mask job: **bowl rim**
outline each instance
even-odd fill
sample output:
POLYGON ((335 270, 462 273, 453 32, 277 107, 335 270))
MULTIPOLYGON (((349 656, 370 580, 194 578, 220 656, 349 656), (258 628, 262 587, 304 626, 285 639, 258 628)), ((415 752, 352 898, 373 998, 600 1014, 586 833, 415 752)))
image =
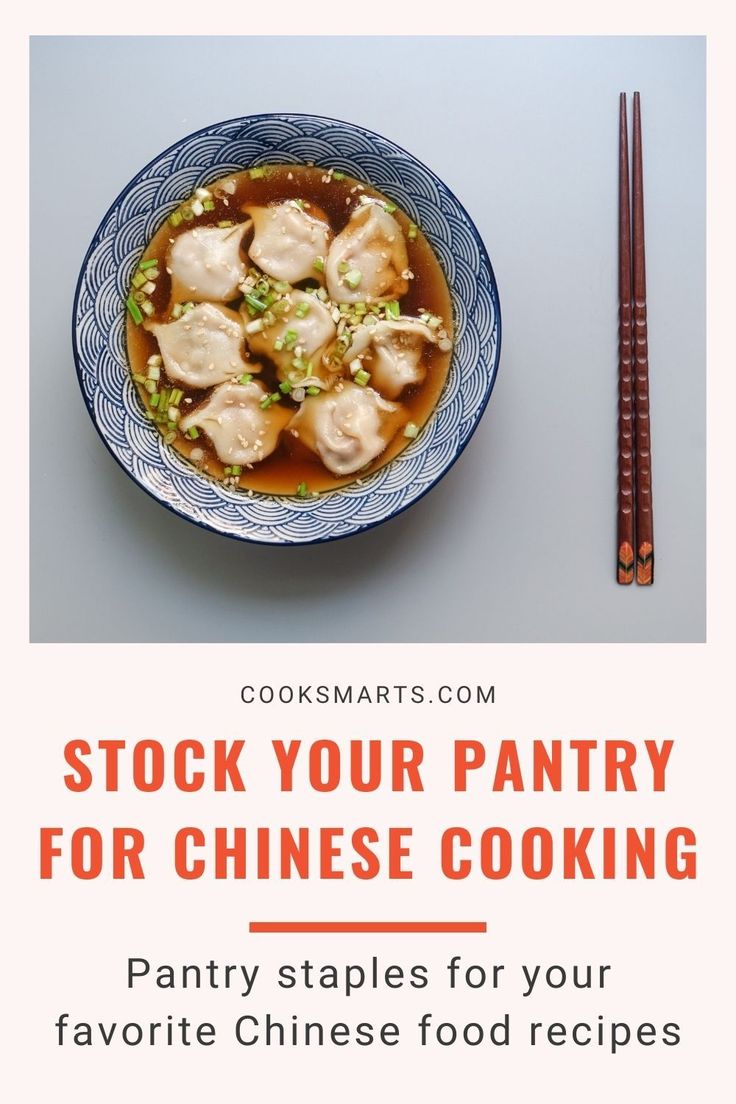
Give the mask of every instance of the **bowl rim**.
POLYGON ((468 211, 452 190, 436 173, 417 157, 392 139, 361 125, 334 117, 305 112, 276 111, 237 116, 210 123, 180 137, 155 155, 132 176, 108 207, 95 229, 80 266, 73 298, 71 324, 72 349, 77 379, 84 403, 93 425, 108 452, 130 480, 153 500, 177 517, 200 528, 235 541, 269 547, 304 547, 331 543, 357 536, 389 522, 417 504, 448 474, 470 443, 488 406, 499 373, 502 342, 502 320, 498 282, 484 242, 468 211), (414 498, 383 517, 357 526, 347 533, 329 534, 306 540, 264 540, 249 534, 227 531, 185 513, 163 499, 137 478, 133 470, 124 464, 112 448, 97 419, 93 403, 86 393, 82 378, 81 357, 77 341, 77 319, 78 305, 90 258, 110 217, 143 175, 161 159, 184 143, 220 128, 234 124, 266 119, 311 120, 333 124, 388 143, 428 174, 450 197, 464 215, 468 226, 490 275, 491 289, 495 294, 496 346, 489 384, 470 431, 451 459, 436 477, 414 498))

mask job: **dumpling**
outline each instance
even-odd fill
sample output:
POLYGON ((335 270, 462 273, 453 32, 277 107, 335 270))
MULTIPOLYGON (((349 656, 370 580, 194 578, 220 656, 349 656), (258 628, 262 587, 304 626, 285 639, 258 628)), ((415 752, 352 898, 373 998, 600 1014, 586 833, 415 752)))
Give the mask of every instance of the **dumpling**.
POLYGON ((288 426, 308 448, 317 453, 325 467, 337 476, 354 473, 372 462, 384 449, 395 434, 403 416, 401 406, 385 400, 374 390, 347 381, 338 385, 337 389, 306 399, 288 426))
POLYGON ((201 303, 172 323, 146 323, 146 328, 154 333, 159 345, 166 373, 170 380, 189 388, 208 388, 240 374, 260 370, 257 366, 251 366, 243 359, 243 323, 239 313, 210 303, 201 303))
POLYGON ((201 427, 210 439, 220 460, 226 464, 251 465, 261 461, 276 449, 281 431, 289 420, 291 411, 281 408, 279 404, 271 404, 265 410, 260 406, 268 392, 260 382, 252 381, 246 384, 224 383, 216 388, 205 402, 179 422, 184 432, 193 426, 201 427))
POLYGON ((422 362, 423 348, 426 342, 436 343, 435 333, 424 323, 414 318, 401 318, 394 321, 381 321, 372 326, 362 326, 354 333, 352 343, 345 356, 345 361, 351 363, 355 358, 360 358, 362 365, 371 375, 371 384, 389 399, 397 398, 408 385, 422 383, 426 375, 426 366, 422 362))
POLYGON ((381 298, 398 299, 407 292, 408 255, 401 227, 380 203, 369 201, 358 207, 353 213, 347 225, 331 244, 325 267, 328 291, 333 300, 339 302, 370 302, 381 298))
POLYGON ((252 218, 255 230, 254 237, 249 249, 249 256, 260 269, 272 278, 293 284, 310 277, 317 281, 321 280, 321 269, 315 268, 315 262, 326 257, 331 236, 330 228, 327 222, 310 214, 296 201, 290 200, 270 207, 245 207, 245 212, 252 218))
POLYGON ((191 229, 176 238, 168 253, 167 267, 171 272, 173 301, 216 301, 227 302, 237 297, 239 284, 247 272, 240 248, 243 237, 252 225, 250 221, 233 227, 218 228, 209 226, 191 229))
POLYGON ((322 357, 334 342, 336 335, 336 326, 329 310, 317 296, 293 289, 289 294, 291 304, 288 310, 279 316, 274 324, 255 332, 248 330, 257 320, 249 321, 246 326, 246 339, 255 356, 267 356, 276 366, 279 379, 289 381, 295 386, 307 386, 312 382, 318 385, 331 379, 330 367, 322 363, 322 357))

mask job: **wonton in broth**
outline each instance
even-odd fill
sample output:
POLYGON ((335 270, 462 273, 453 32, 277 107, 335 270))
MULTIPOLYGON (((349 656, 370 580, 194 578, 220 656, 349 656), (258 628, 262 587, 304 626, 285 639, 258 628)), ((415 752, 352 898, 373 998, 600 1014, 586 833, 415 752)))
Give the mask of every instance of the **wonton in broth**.
POLYGON ((170 443, 205 474, 247 490, 306 497, 350 482, 388 462, 416 437, 436 405, 448 372, 452 345, 452 318, 449 292, 440 265, 421 231, 388 198, 340 172, 309 166, 276 166, 252 168, 201 188, 169 217, 150 243, 134 275, 128 299, 128 349, 131 370, 149 418, 170 443))

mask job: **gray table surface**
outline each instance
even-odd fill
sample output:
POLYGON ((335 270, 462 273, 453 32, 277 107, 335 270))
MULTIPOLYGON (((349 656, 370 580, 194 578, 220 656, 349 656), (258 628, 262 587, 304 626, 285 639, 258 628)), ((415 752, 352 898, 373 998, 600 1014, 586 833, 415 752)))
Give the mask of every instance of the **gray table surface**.
POLYGON ((250 39, 234 38, 41 38, 32 41, 31 638, 36 641, 470 641, 699 641, 705 635, 705 43, 699 38, 250 39), (488 247, 500 287, 504 332, 500 374, 490 406, 469 448, 440 486, 403 516, 362 536, 320 547, 282 548, 253 547, 210 534, 168 513, 131 482, 102 446, 86 413, 75 378, 70 342, 71 302, 81 259, 98 222, 119 191, 143 164, 179 137, 221 118, 278 110, 334 115, 376 130, 412 151, 444 179, 470 212, 488 247), (617 96, 638 88, 642 93, 657 571, 653 588, 620 588, 614 582, 617 322, 616 248, 617 96))

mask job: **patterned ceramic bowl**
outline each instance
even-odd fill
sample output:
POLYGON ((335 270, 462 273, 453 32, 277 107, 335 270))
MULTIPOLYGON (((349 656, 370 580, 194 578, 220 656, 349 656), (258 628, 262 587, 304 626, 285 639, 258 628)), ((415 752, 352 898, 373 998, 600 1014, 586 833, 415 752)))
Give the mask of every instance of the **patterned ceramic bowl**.
POLYGON ((172 511, 201 526, 233 538, 269 544, 303 544, 333 540, 361 532, 394 517, 420 499, 447 472, 470 439, 489 400, 498 369, 501 325, 497 285, 483 242, 463 206, 430 170, 388 139, 351 124, 317 116, 265 114, 217 123, 180 140, 142 169, 116 199, 97 230, 83 262, 74 299, 73 344, 79 382, 91 416, 105 444, 126 472, 146 491, 172 511), (124 298, 141 251, 167 216, 197 187, 253 165, 281 162, 329 165, 372 184, 396 203, 419 225, 432 245, 445 272, 453 299, 455 343, 447 381, 438 405, 423 430, 396 458, 360 482, 308 499, 244 493, 202 476, 147 421, 127 368, 124 298))

